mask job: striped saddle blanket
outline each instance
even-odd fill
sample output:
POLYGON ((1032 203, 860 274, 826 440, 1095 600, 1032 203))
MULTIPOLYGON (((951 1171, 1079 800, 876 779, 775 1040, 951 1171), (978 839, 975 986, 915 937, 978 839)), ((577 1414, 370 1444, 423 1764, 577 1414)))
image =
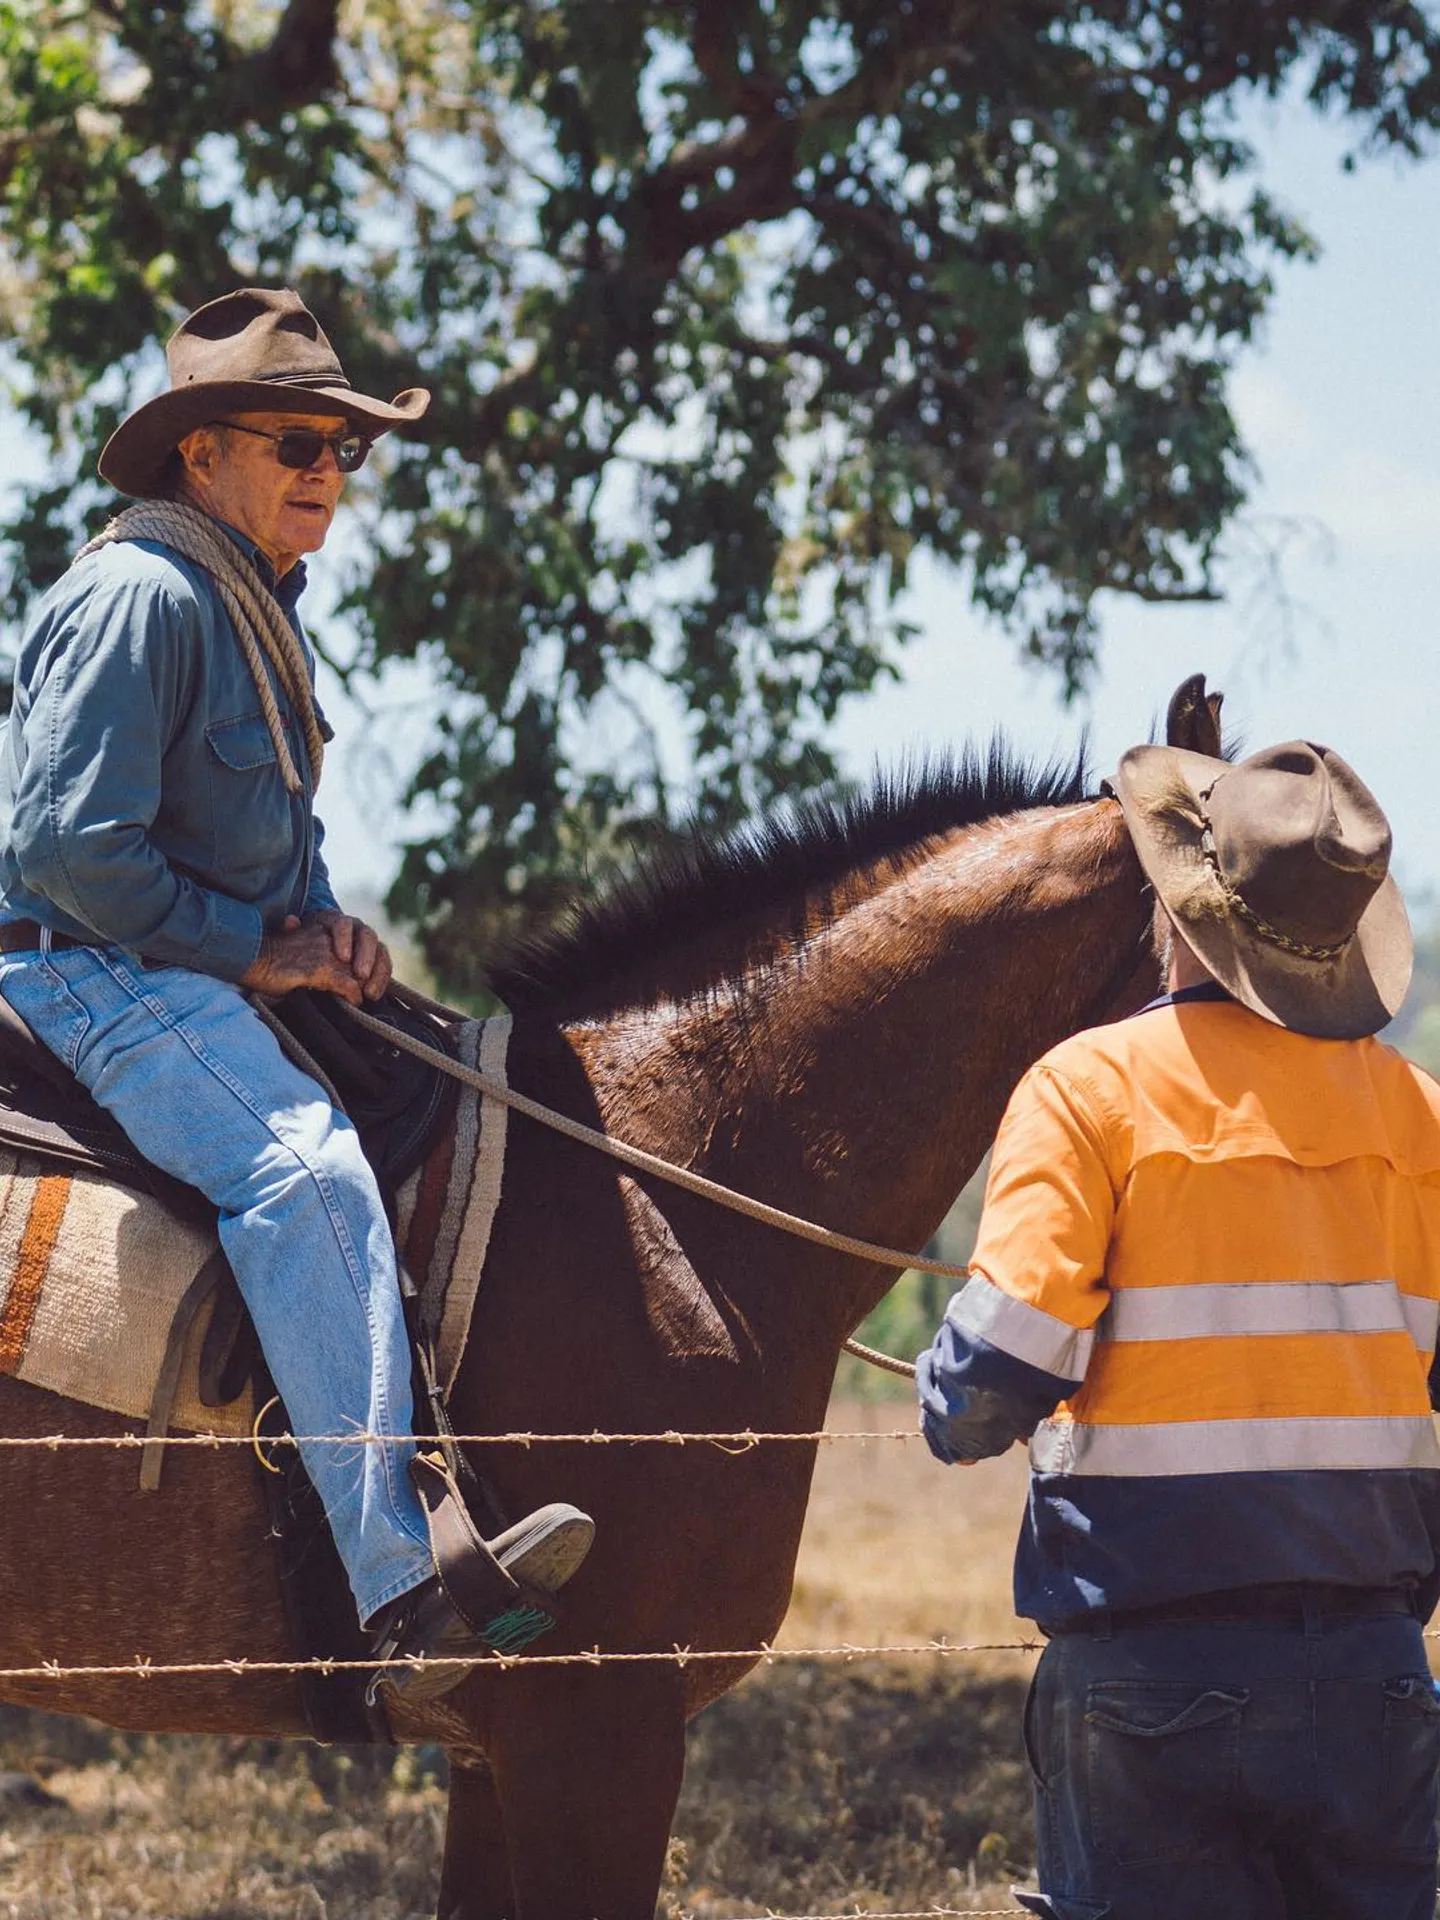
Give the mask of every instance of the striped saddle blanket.
MULTIPOLYGON (((5 1146, 0 1147, 0 1372, 113 1413, 144 1419, 150 1414, 180 1300, 215 1247, 214 1236, 170 1211, 153 1197, 107 1181, 104 1177, 5 1146)), ((248 1394, 224 1407, 205 1407, 199 1399, 199 1354, 210 1312, 207 1306, 190 1329, 180 1383, 170 1411, 171 1424, 189 1432, 246 1433, 253 1417, 248 1394)))
MULTIPOLYGON (((144 1421, 151 1415, 178 1308, 216 1244, 214 1233, 183 1219, 153 1196, 111 1182, 101 1175, 0 1142, 0 1373, 119 1415, 144 1421)), ((447 1390, 458 1371, 499 1198, 504 1164, 507 1108, 462 1086, 454 1118, 396 1196, 400 1251, 422 1292, 422 1315, 435 1338, 440 1377, 447 1390)), ((207 1406, 200 1400, 199 1361, 211 1310, 207 1302, 189 1328, 168 1423, 183 1432, 249 1434, 255 1413, 248 1392, 226 1406, 207 1406)), ((510 1021, 466 1022, 457 1035, 459 1059, 504 1083, 510 1021)))

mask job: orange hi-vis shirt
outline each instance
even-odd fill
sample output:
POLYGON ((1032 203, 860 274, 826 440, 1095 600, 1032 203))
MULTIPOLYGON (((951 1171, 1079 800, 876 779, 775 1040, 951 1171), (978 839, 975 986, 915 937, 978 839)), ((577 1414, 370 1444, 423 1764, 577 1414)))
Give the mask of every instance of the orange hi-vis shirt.
POLYGON ((1428 1386, 1440 1313, 1440 1085, 1377 1040, 1325 1041, 1289 1032, 1224 999, 1161 1002, 1132 1019, 1072 1037, 1036 1064, 1015 1092, 997 1140, 972 1270, 921 1370, 927 1432, 943 1457, 964 1456, 967 1420, 1015 1413, 1000 1442, 1031 1429, 1032 1503, 1017 1562, 1017 1606, 1034 1617, 1058 1622, 1094 1606, 1126 1607, 1276 1579, 1415 1586, 1432 1605, 1440 1586, 1440 1460, 1428 1386))

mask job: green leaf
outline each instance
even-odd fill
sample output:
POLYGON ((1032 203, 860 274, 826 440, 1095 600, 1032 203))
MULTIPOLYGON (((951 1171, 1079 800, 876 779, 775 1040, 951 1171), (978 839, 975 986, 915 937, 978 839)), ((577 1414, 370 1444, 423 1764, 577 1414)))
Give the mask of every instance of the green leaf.
POLYGON ((432 662, 444 702, 410 785, 427 828, 403 858, 391 905, 428 929, 432 956, 452 986, 475 981, 482 947, 695 813, 718 824, 833 775, 825 732, 848 703, 903 667, 905 583, 917 554, 949 567, 996 634, 1078 691, 1104 646, 1095 610, 1105 592, 1176 598, 1216 592, 1216 552, 1250 479, 1228 398, 1229 375, 1265 316, 1277 261, 1314 257, 1313 240, 1253 179, 1256 161, 1231 124, 1243 91, 1300 82, 1319 111, 1349 114, 1358 147, 1418 151, 1440 123, 1440 38, 1422 10, 1349 1, 1218 9, 1208 0, 972 9, 961 45, 943 7, 829 0, 679 10, 646 0, 355 2, 334 45, 297 35, 295 10, 256 5, 0 0, 0 348, 49 467, 0 532, 12 604, 45 583, 108 500, 91 475, 92 450, 155 379, 160 347, 183 312, 235 283, 294 284, 314 307, 357 387, 383 396, 422 383, 435 397, 420 429, 387 439, 353 491, 344 645, 361 674, 400 657, 432 662))

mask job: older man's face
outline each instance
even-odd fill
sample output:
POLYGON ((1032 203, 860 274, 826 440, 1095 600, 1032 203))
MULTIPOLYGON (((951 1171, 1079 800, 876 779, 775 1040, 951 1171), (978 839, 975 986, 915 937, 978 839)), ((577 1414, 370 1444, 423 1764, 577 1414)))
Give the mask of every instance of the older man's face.
POLYGON ((337 465, 333 449, 326 447, 315 467, 297 470, 280 465, 276 441, 261 436, 304 427, 334 436, 346 427, 343 417, 326 413, 234 412, 214 428, 203 426, 181 443, 187 498, 250 538, 283 576, 301 555, 318 550, 324 543, 346 478, 337 465), (226 431, 226 422, 250 431, 226 431))

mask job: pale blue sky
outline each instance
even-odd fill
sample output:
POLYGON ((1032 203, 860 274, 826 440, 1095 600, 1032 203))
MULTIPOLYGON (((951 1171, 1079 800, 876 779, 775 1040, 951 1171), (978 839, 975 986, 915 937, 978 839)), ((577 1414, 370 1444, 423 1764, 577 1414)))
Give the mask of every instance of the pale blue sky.
POLYGON ((1440 891, 1440 776, 1434 729, 1440 725, 1440 372, 1436 365, 1440 293, 1440 157, 1418 166, 1385 159, 1342 173, 1343 131, 1288 106, 1251 117, 1269 186, 1303 218, 1324 248, 1320 263, 1283 268, 1264 337, 1241 363, 1232 390, 1239 422, 1260 468, 1251 509, 1262 525, 1290 518, 1318 524, 1295 539, 1284 573, 1295 607, 1292 633, 1252 580, 1230 605, 1160 608, 1112 598, 1105 607, 1102 664, 1092 696, 1065 713, 1045 679, 1020 666, 1002 639, 965 611, 958 587, 931 574, 915 596, 925 638, 912 651, 905 685, 883 690, 848 716, 840 734, 852 765, 1001 724, 1031 749, 1066 743, 1089 721, 1096 760, 1103 767, 1149 731, 1153 717, 1185 674, 1200 669, 1227 694, 1225 714, 1253 748, 1291 737, 1311 738, 1343 753, 1379 795, 1395 828, 1397 872, 1407 892, 1440 891))
MULTIPOLYGON (((1066 711, 1049 679, 1019 664, 1012 642, 968 611, 961 582, 920 566, 908 610, 924 631, 905 656, 905 680, 849 707, 837 734, 848 770, 860 773, 923 746, 941 747, 1003 727, 1025 750, 1069 749, 1088 723, 1096 762, 1103 768, 1148 731, 1176 682, 1198 669, 1227 692, 1227 717, 1253 747, 1300 735, 1340 749, 1375 789, 1395 824, 1398 875, 1411 896, 1440 891, 1434 737, 1440 703, 1435 611, 1440 604, 1440 383, 1434 362, 1440 301, 1440 162, 1370 161, 1348 176, 1339 169, 1347 135, 1293 105, 1248 113, 1247 128, 1262 149, 1265 183, 1308 223, 1324 250, 1319 264, 1284 267, 1264 337, 1244 359, 1232 387, 1239 420, 1260 468, 1251 509, 1262 527, 1301 522, 1284 567, 1294 613, 1288 631, 1275 606, 1240 569, 1233 603, 1165 610, 1112 599, 1105 607, 1102 664, 1091 695, 1066 711)), ((329 761, 324 798, 332 869, 343 891, 382 892, 404 827, 393 798, 423 737, 433 695, 421 674, 391 673, 368 725, 330 683, 321 688, 340 735, 329 761)), ((21 457, 13 433, 0 431, 10 473, 21 457)))

